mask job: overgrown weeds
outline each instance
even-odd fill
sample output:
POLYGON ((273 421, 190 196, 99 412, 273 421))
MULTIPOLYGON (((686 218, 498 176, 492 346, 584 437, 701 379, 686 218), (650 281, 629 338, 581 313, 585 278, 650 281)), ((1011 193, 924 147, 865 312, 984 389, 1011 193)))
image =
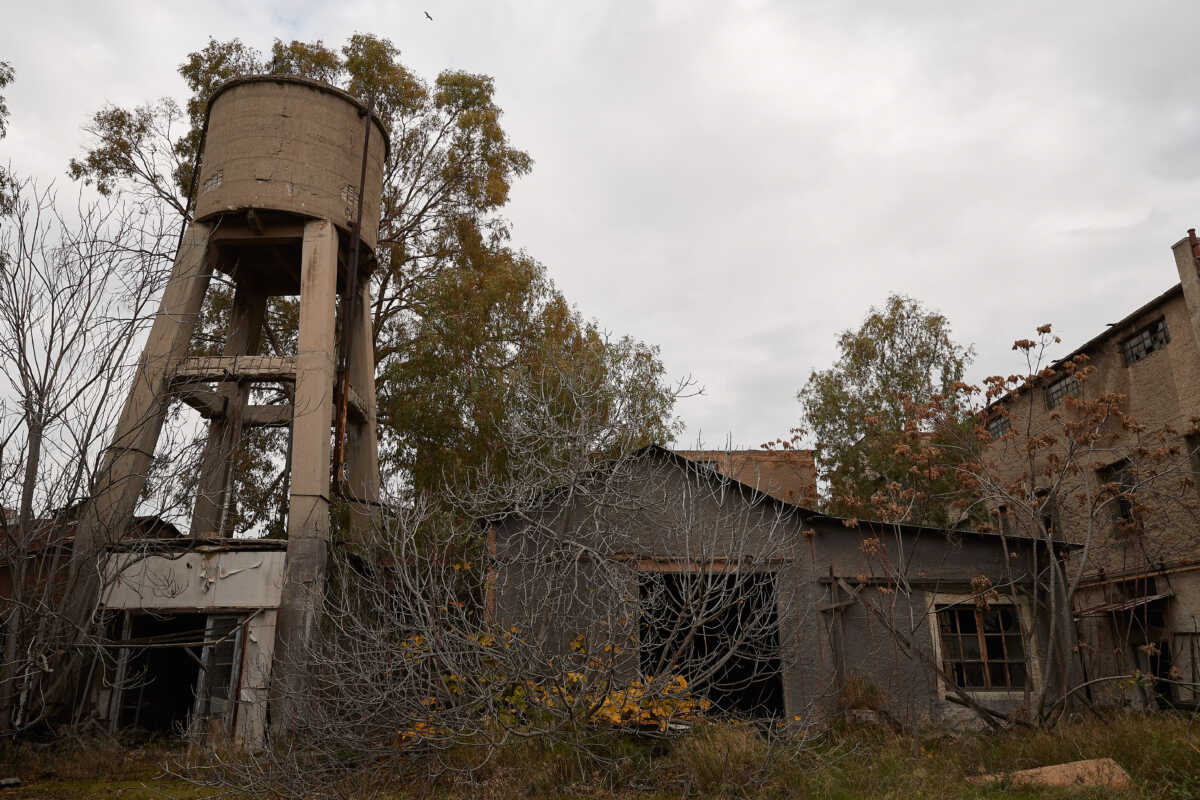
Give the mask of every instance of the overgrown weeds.
POLYGON ((702 724, 676 742, 672 750, 672 761, 678 780, 684 782, 685 790, 706 794, 760 786, 770 765, 771 749, 767 740, 757 728, 749 723, 732 721, 702 724))
MULTIPOLYGON (((1200 717, 1180 714, 1117 714, 1104 718, 1089 717, 1067 721, 1049 732, 1024 729, 1001 733, 898 735, 883 727, 836 725, 818 734, 799 725, 773 727, 736 721, 708 721, 677 737, 613 735, 592 740, 586 753, 568 743, 534 739, 511 741, 488 754, 477 746, 441 751, 438 755, 399 761, 396 771, 349 776, 337 787, 340 797, 475 799, 525 797, 537 800, 584 796, 616 799, 761 797, 848 800, 859 798, 1053 798, 1123 798, 1127 800, 1181 800, 1200 797, 1200 717), (967 777, 1099 757, 1113 758, 1133 776, 1133 787, 1120 793, 1101 789, 1009 789, 1001 785, 977 787, 967 783, 967 777)), ((164 778, 161 765, 167 760, 183 761, 184 753, 156 743, 132 748, 115 742, 80 743, 60 752, 26 746, 0 751, 3 774, 19 774, 28 786, 4 798, 120 796, 124 797, 200 798, 213 792, 164 778)))
POLYGON ((66 800, 118 796, 125 800, 149 800, 153 798, 173 798, 187 800, 217 796, 215 790, 195 786, 167 775, 164 765, 184 755, 179 740, 94 736, 85 738, 61 738, 45 742, 0 743, 0 777, 18 777, 22 782, 21 788, 5 790, 0 795, 5 800, 24 798, 52 798, 66 800))

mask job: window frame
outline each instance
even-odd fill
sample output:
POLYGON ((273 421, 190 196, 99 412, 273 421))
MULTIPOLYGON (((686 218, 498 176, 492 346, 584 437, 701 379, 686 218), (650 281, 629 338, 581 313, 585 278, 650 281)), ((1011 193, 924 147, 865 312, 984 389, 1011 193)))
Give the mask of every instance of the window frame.
MULTIPOLYGON (((1029 637, 1028 632, 1032 631, 1032 619, 1028 602, 1025 598, 1013 598, 1008 595, 989 601, 989 606, 1009 606, 1015 608, 1022 637, 1022 646, 1026 651, 1029 664, 1027 675, 1031 693, 1036 693, 1040 686, 1040 664, 1035 637, 1029 637)), ((943 642, 938 615, 939 608, 958 606, 975 608, 975 595, 954 593, 927 593, 927 609, 935 663, 944 672, 946 647, 943 642)), ((1024 700, 1026 690, 1024 687, 999 689, 963 688, 950 685, 942 675, 937 674, 936 683, 939 699, 944 701, 948 695, 955 694, 958 688, 967 695, 979 701, 1014 700, 1024 700)))
POLYGON ((1120 349, 1125 366, 1128 367, 1145 359, 1150 355, 1163 349, 1170 343, 1170 334, 1164 315, 1151 322, 1141 326, 1133 333, 1123 338, 1120 342, 1120 349))
POLYGON ((1134 505, 1134 501, 1129 495, 1136 494, 1137 484, 1136 478, 1133 474, 1133 462, 1126 457, 1096 469, 1096 478, 1100 487, 1113 483, 1121 487, 1121 495, 1113 498, 1115 500, 1110 509, 1110 519, 1113 526, 1114 533, 1121 534, 1123 528, 1127 529, 1140 528, 1141 521, 1134 505))
POLYGON ((993 441, 999 440, 1003 435, 1011 430, 1011 421, 1010 417, 1004 414, 997 414, 987 422, 986 429, 993 441))
POLYGON ((244 635, 248 618, 245 614, 236 612, 213 612, 207 614, 204 637, 206 643, 201 650, 201 665, 195 685, 191 724, 195 732, 203 733, 212 721, 216 721, 226 735, 232 735, 235 715, 240 701, 241 670, 244 653, 244 635), (228 667, 228 677, 220 676, 223 667, 228 667), (224 690, 225 697, 216 696, 214 690, 224 690), (220 708, 214 708, 214 698, 224 705, 220 708), (218 662, 217 658, 228 658, 228 663, 218 662))
POLYGON ((1044 401, 1047 410, 1052 410, 1061 406, 1068 395, 1078 398, 1082 398, 1082 384, 1074 374, 1065 374, 1048 384, 1044 389, 1044 401))

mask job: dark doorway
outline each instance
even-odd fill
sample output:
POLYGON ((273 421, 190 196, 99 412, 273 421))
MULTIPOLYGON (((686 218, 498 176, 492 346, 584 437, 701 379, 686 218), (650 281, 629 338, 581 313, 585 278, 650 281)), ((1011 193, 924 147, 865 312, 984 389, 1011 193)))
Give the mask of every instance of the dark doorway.
POLYGON ((117 688, 122 692, 118 720, 119 726, 139 728, 150 732, 180 734, 186 731, 195 700, 195 693, 200 671, 202 648, 199 644, 204 641, 207 615, 196 614, 160 615, 136 614, 131 616, 128 641, 143 647, 128 649, 122 686, 117 688))
MULTIPOLYGON (((1124 635, 1129 646, 1133 664, 1144 674, 1154 678, 1153 688, 1146 691, 1146 699, 1159 708, 1167 709, 1174 706, 1170 670, 1172 661, 1169 638, 1166 625, 1167 596, 1150 594, 1135 600, 1138 604, 1127 610, 1113 612, 1114 623, 1119 633, 1124 635)), ((1147 591, 1154 592, 1153 578, 1147 591)))
POLYGON ((708 699, 717 711, 749 717, 779 716, 784 712, 779 653, 779 630, 774 575, 766 572, 648 572, 640 574, 640 666, 644 676, 663 677, 683 674, 694 691, 708 699))

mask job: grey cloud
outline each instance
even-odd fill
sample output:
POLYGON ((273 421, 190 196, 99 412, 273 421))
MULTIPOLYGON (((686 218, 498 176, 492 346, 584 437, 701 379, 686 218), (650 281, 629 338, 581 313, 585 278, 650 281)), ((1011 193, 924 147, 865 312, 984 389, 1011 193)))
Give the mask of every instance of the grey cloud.
POLYGON ((1019 4, 943 2, 658 2, 635 10, 624 4, 437 0, 428 24, 415 6, 385 2, 232 4, 28 4, 12 13, 0 38, 0 57, 15 59, 19 78, 9 92, 14 131, 0 149, 20 169, 58 177, 80 143, 79 124, 105 100, 127 104, 183 92, 174 67, 210 33, 268 47, 272 36, 340 41, 357 29, 392 37, 413 69, 429 78, 445 66, 493 74, 512 140, 535 156, 535 171, 516 186, 509 211, 516 243, 545 263, 570 299, 609 329, 659 343, 673 375, 695 374, 709 390, 679 407, 690 427, 685 436, 752 446, 786 432, 799 415, 793 395, 811 370, 832 362, 835 336, 896 290, 916 297, 948 314, 960 339, 978 347, 975 377, 1016 369, 1009 344, 1043 322, 1053 322, 1069 349, 1175 282, 1169 245, 1200 221, 1200 113, 1194 104, 1192 6, 1184 2, 1019 4))

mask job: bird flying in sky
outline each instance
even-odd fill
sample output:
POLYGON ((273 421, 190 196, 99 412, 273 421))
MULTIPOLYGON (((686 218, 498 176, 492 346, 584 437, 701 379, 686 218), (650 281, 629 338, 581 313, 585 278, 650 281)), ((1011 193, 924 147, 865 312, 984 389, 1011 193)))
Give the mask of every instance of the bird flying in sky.
POLYGON ((427 19, 431 21, 433 20, 433 18, 429 13, 428 11, 425 11, 424 14, 427 19))

